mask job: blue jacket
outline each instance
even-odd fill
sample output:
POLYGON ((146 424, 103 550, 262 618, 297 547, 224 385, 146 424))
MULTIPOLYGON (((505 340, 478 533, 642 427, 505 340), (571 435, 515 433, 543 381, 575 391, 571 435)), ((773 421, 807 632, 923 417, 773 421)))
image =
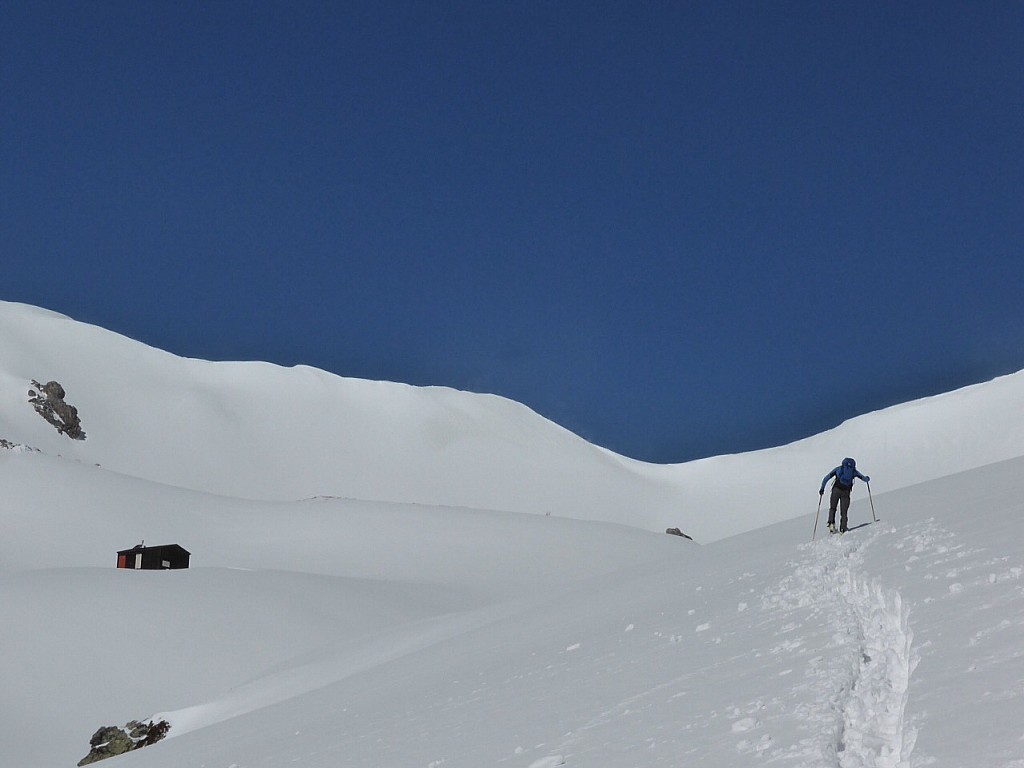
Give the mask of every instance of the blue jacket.
MULTIPOLYGON (((823 493, 826 485, 829 479, 837 476, 842 467, 841 465, 835 468, 823 478, 820 489, 820 493, 823 493)), ((866 482, 870 482, 869 476, 864 475, 854 468, 853 473, 854 478, 860 478, 866 482)))

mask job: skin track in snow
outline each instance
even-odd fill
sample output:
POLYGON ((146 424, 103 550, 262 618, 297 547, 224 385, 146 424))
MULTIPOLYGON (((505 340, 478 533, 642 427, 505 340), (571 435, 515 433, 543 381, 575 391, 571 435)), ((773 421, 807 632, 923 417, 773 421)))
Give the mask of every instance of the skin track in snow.
POLYGON ((865 537, 833 537, 801 547, 804 559, 791 563, 794 572, 766 595, 765 605, 773 608, 790 604, 822 614, 833 632, 834 651, 829 659, 813 659, 810 668, 812 699, 804 714, 814 735, 802 740, 799 756, 842 768, 907 768, 916 738, 916 729, 907 726, 905 717, 910 677, 917 660, 912 648, 913 637, 900 594, 863 571, 863 550, 886 532, 878 527, 865 537))

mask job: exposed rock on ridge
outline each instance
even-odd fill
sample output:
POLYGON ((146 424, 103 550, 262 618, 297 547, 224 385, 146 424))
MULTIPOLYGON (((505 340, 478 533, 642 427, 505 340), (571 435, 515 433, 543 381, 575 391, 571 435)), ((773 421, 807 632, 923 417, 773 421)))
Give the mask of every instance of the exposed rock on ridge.
POLYGON ((15 451, 21 451, 40 452, 39 449, 34 448, 20 444, 1 438, 0 439, 0 449, 5 449, 15 451))
POLYGON ((39 415, 56 428, 58 432, 76 440, 84 440, 87 436, 82 429, 77 409, 64 401, 65 390, 57 381, 50 381, 44 385, 32 379, 33 388, 28 391, 29 401, 39 415))
POLYGON ((113 756, 154 744, 165 737, 170 727, 167 721, 162 720, 156 723, 150 722, 129 721, 123 729, 113 726, 100 727, 90 739, 91 748, 88 755, 79 762, 77 766, 85 766, 113 756))

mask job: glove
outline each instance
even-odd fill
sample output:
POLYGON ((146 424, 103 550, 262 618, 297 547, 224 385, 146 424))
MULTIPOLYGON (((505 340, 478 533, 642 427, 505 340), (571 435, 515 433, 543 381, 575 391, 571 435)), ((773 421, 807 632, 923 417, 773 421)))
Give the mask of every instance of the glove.
POLYGON ((865 482, 868 483, 870 482, 870 478, 869 476, 865 476, 864 479, 865 482))
POLYGON ((824 489, 820 489, 819 491, 819 495, 822 496, 823 496, 824 492, 824 489))

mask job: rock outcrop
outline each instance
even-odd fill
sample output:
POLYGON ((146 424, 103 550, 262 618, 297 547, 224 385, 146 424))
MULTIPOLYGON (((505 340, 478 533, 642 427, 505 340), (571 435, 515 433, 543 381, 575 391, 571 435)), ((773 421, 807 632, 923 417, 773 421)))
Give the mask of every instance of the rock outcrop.
POLYGON ((123 729, 115 726, 105 726, 97 730, 90 740, 90 753, 76 765, 83 766, 137 749, 154 744, 165 737, 170 728, 168 721, 162 720, 156 723, 151 722, 130 721, 123 729))
POLYGON ((28 390, 29 401, 39 415, 56 428, 58 432, 76 440, 83 440, 87 437, 82 429, 77 409, 64 401, 66 393, 64 389, 57 381, 50 381, 44 385, 32 380, 33 389, 28 390))
POLYGON ((5 449, 13 451, 19 451, 40 452, 39 449, 34 448, 17 443, 1 438, 0 439, 0 449, 5 449))

